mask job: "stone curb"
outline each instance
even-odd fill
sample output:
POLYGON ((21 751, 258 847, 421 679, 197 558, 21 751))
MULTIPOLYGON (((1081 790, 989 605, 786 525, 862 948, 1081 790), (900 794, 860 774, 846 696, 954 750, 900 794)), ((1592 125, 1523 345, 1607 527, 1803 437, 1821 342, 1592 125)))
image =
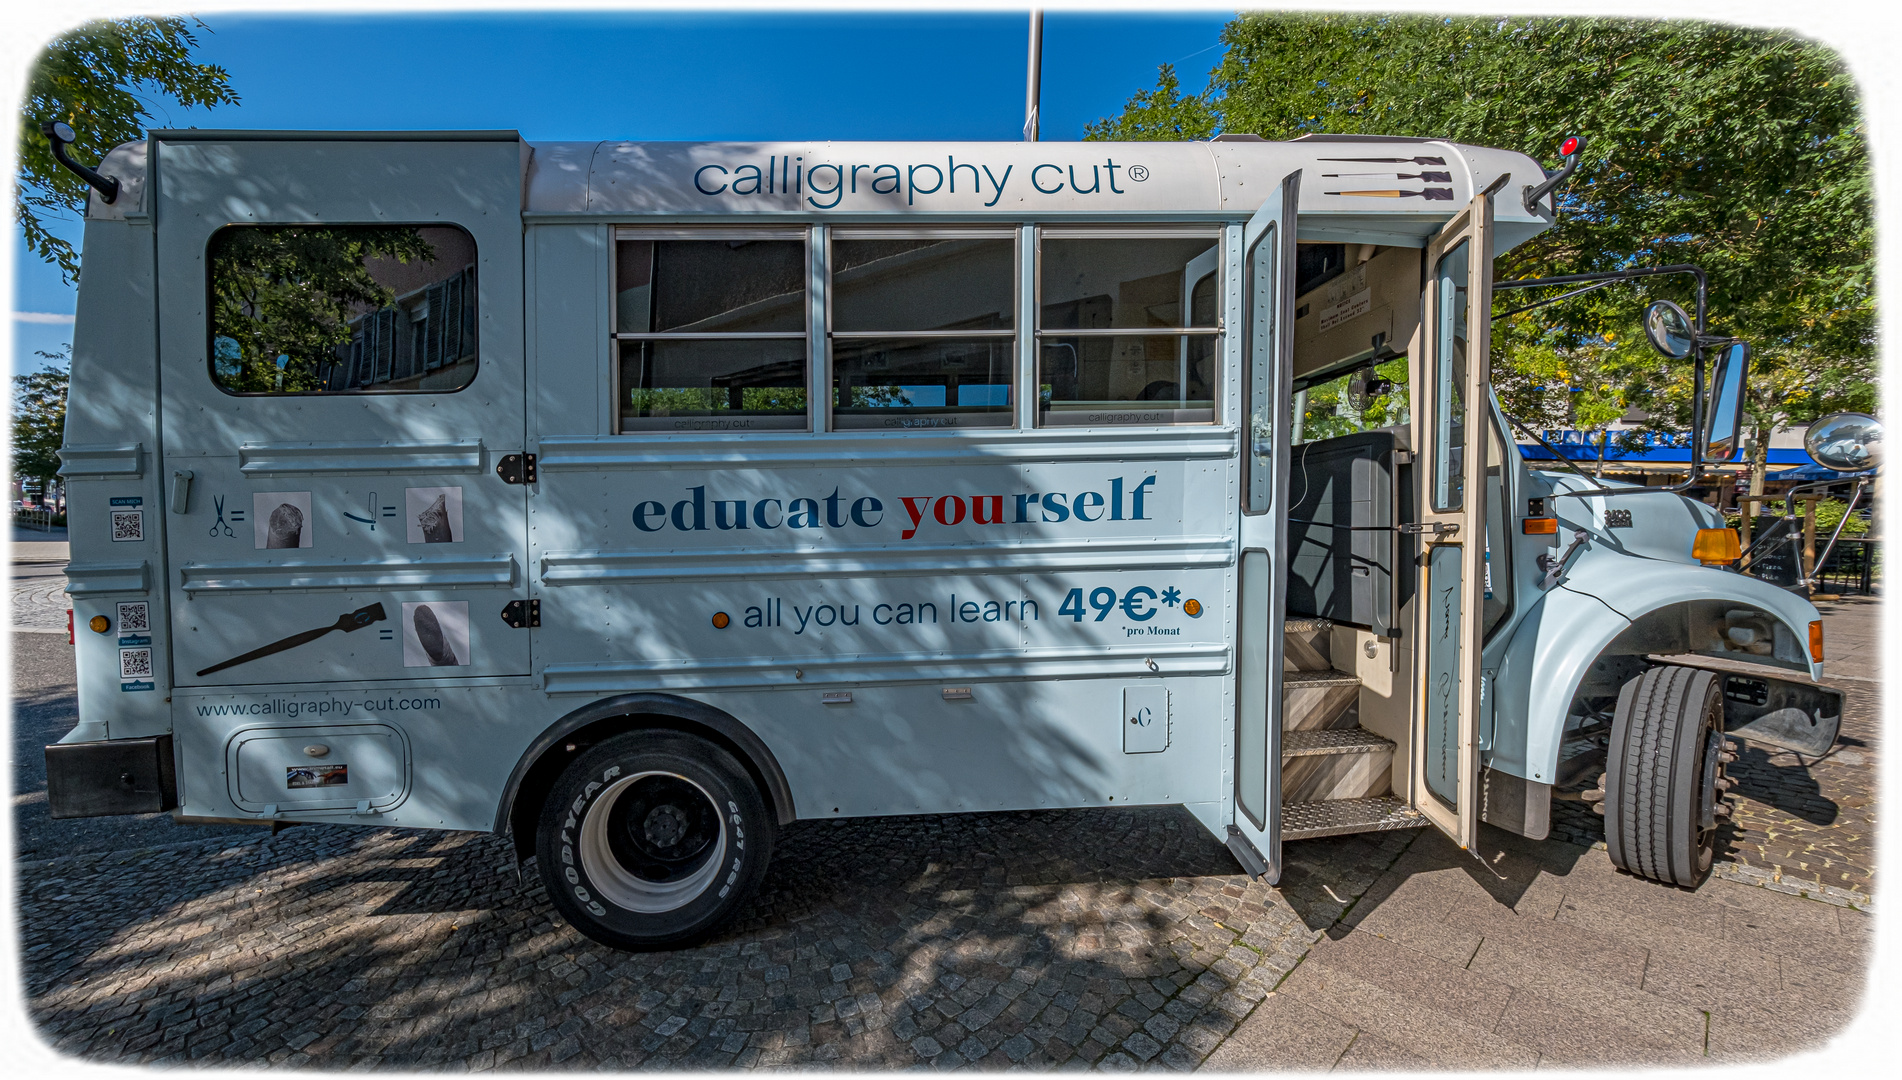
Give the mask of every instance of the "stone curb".
POLYGON ((1780 873, 1741 863, 1719 863, 1712 868, 1712 875, 1735 882, 1873 914, 1875 910, 1872 896, 1865 893, 1807 881, 1785 880, 1780 873))

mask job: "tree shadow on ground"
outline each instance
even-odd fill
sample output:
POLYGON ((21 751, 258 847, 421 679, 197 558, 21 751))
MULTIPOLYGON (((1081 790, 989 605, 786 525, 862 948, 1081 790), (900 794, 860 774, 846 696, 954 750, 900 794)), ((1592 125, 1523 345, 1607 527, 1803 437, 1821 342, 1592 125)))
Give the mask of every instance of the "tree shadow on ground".
POLYGON ((1328 925, 1393 861, 1411 833, 1293 844, 1284 889, 1247 880, 1226 850, 1182 808, 1121 808, 801 822, 785 828, 761 893, 730 928, 696 948, 646 953, 615 953, 586 939, 555 917, 531 865, 522 885, 507 841, 477 834, 299 829, 223 851, 216 846, 55 859, 22 876, 22 932, 28 1005, 43 1038, 96 1061, 229 1060, 398 1067, 515 1061, 521 1065, 706 1067, 806 1063, 887 1069, 928 1061, 1045 1065, 1115 1056, 1193 1066, 1303 954, 1316 928, 1328 925))

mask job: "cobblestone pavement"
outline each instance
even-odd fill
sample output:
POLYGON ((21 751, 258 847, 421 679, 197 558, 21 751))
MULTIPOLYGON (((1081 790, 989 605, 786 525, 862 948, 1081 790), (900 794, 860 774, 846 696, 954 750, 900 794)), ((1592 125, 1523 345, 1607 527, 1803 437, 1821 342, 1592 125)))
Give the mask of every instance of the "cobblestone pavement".
MULTIPOLYGON (((1758 743, 1742 743, 1739 759, 1725 771, 1736 780, 1734 817, 1718 831, 1718 862, 1744 866, 1784 882, 1812 882, 1872 898, 1874 890, 1876 847, 1875 828, 1881 712, 1879 637, 1880 603, 1872 598, 1818 604, 1825 617, 1826 682, 1845 693, 1844 715, 1835 750, 1819 760, 1758 743)), ((1554 802, 1553 837, 1589 846, 1603 843, 1603 819, 1576 802, 1554 802)))
POLYGON ((1188 1068, 1201 1061, 1400 854, 1413 832, 1291 845, 1283 888, 1271 889, 1240 875, 1228 854, 1182 809, 1109 809, 799 823, 786 830, 761 895, 737 927, 700 948, 640 955, 598 947, 558 920, 539 885, 519 886, 506 843, 485 835, 300 828, 233 846, 229 840, 22 863, 18 877, 26 996, 32 1020, 57 1050, 99 1062, 239 1062, 340 1067, 663 1066, 708 1068, 816 1064, 870 1068, 1086 1064, 1188 1068))
MULTIPOLYGON (((1695 954, 1698 934, 1776 936, 1783 1012, 1812 992, 1797 959, 1826 944, 1837 967, 1814 977, 1837 990, 1858 971, 1867 918, 1729 882, 1714 882, 1730 912, 1677 911, 1674 891, 1614 874, 1599 852, 1492 837, 1526 866, 1487 872, 1425 830, 1291 843, 1278 889, 1247 881, 1224 849, 1181 808, 1128 808, 795 823, 785 831, 761 895, 735 927, 698 949, 630 955, 598 947, 558 920, 534 877, 519 884, 507 842, 483 835, 310 827, 16 863, 25 1006, 40 1035, 60 1052, 99 1063, 232 1063, 374 1068, 1058 1067, 1327 1067, 1327 1062, 1275 1058, 1281 1037, 1244 1039, 1238 1023, 1273 1032, 1299 1002, 1349 1032, 1331 1063, 1386 1068, 1510 1063, 1526 1049, 1553 1063, 1590 1058, 1534 1027, 1499 1027, 1539 1013, 1538 993, 1507 967, 1539 953, 1512 945, 1481 975, 1460 974, 1451 939, 1560 941, 1546 921, 1586 924, 1604 911, 1573 899, 1598 897, 1632 915, 1588 925, 1606 956, 1695 954), (1391 960, 1313 946, 1325 937, 1361 947, 1381 933, 1447 968, 1408 958, 1425 980, 1404 1001, 1351 982, 1391 960), (1416 1002, 1444 993, 1454 1036, 1382 1026, 1416 1002), (1485 1019, 1465 1010, 1467 983, 1514 1006, 1485 1019), (1325 952, 1309 977, 1274 988, 1308 956, 1325 952), (1660 921, 1690 932, 1688 938, 1658 938, 1660 921)), ((1794 856, 1729 839, 1725 858, 1799 873, 1827 841, 1874 871, 1867 831, 1827 840, 1854 794, 1873 794, 1875 683, 1844 682, 1852 695, 1843 748, 1826 761, 1769 774, 1838 807, 1834 820, 1748 781, 1738 790, 1784 828, 1812 830, 1794 856)), ((1582 953, 1574 986, 1591 989, 1606 971, 1582 953)), ((1672 999, 1670 1016, 1706 1006, 1690 989, 1672 999)), ((1743 990, 1762 983, 1742 972, 1712 975, 1743 990)), ((1854 1008, 1854 993, 1829 1014, 1835 1025, 1854 1008)), ((1613 1010, 1623 986, 1592 992, 1613 1010)), ((1335 1027, 1299 1028, 1332 1039, 1335 1027)))
POLYGON ((69 606, 65 591, 64 565, 60 563, 14 564, 11 584, 11 626, 18 628, 64 633, 66 629, 66 612, 69 606))

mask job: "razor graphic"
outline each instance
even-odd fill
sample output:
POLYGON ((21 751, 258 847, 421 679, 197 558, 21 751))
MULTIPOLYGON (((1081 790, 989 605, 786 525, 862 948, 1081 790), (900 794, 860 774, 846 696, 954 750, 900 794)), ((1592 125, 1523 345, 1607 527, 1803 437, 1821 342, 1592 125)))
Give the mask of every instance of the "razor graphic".
POLYGON ((1442 166, 1446 164, 1445 159, 1441 157, 1416 156, 1411 158, 1403 157, 1364 157, 1322 158, 1317 160, 1363 163, 1382 163, 1442 166))
POLYGON ((1416 179, 1429 183, 1452 183, 1451 172, 1426 171, 1418 174, 1408 174, 1371 172, 1339 174, 1321 174, 1326 178, 1367 178, 1371 177, 1392 178, 1398 180, 1416 179))
POLYGON ((1451 188, 1427 188, 1420 191, 1394 190, 1381 190, 1327 191, 1325 195, 1391 198, 1420 197, 1428 201, 1451 201, 1454 195, 1451 188))
POLYGON ((375 622, 384 621, 387 617, 382 605, 378 602, 343 615, 333 624, 305 631, 266 645, 196 672, 198 676, 203 676, 307 644, 335 631, 351 632, 375 622))

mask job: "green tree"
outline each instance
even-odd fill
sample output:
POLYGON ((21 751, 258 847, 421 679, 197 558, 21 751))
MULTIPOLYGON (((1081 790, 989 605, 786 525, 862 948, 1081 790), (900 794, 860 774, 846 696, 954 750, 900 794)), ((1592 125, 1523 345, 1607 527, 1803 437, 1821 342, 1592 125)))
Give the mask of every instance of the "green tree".
MULTIPOLYGON (((1179 139, 1217 130, 1289 139, 1316 132, 1428 136, 1514 149, 1548 161, 1566 134, 1590 136, 1578 174, 1559 194, 1560 224, 1503 256, 1494 269, 1499 280, 1685 262, 1698 264, 1710 274, 1710 330, 1751 340, 1756 358, 1748 396, 1760 460, 1770 429, 1837 409, 1874 407, 1873 219, 1868 154, 1854 87, 1839 59, 1827 49, 1787 34, 1705 23, 1577 18, 1430 18, 1357 15, 1304 16, 1263 13, 1240 16, 1223 31, 1226 52, 1202 95, 1183 97, 1171 72, 1130 100, 1122 115, 1090 125, 1089 138, 1179 139)), ((1608 396, 1651 413, 1658 430, 1688 428, 1691 381, 1685 369, 1645 351, 1637 318, 1649 298, 1690 299, 1689 278, 1658 278, 1639 286, 1617 286, 1495 323, 1494 364, 1503 385, 1515 366, 1535 362, 1521 383, 1545 386, 1543 371, 1591 360, 1608 396)))
POLYGON ((57 453, 63 442, 68 383, 67 354, 38 351, 37 355, 51 363, 40 371, 14 376, 14 405, 12 435, 13 468, 16 479, 37 479, 42 493, 48 492, 61 464, 57 453))
POLYGON ((44 260, 58 264, 69 283, 79 276, 79 255, 70 244, 47 230, 41 215, 82 214, 90 190, 85 182, 57 164, 41 131, 43 122, 67 122, 78 136, 70 151, 82 162, 96 162, 116 145, 144 138, 154 93, 187 107, 238 103, 224 68, 191 59, 198 42, 192 28, 206 29, 201 21, 176 18, 135 17, 88 23, 54 40, 33 65, 20 115, 17 151, 20 172, 15 194, 16 214, 28 246, 44 260))
POLYGON ((395 294, 371 275, 366 259, 391 259, 405 264, 434 259, 434 249, 413 226, 276 226, 227 228, 214 235, 209 252, 214 360, 218 383, 229 391, 250 392, 318 390, 325 365, 336 360, 338 348, 352 340, 351 318, 390 305, 395 294))

